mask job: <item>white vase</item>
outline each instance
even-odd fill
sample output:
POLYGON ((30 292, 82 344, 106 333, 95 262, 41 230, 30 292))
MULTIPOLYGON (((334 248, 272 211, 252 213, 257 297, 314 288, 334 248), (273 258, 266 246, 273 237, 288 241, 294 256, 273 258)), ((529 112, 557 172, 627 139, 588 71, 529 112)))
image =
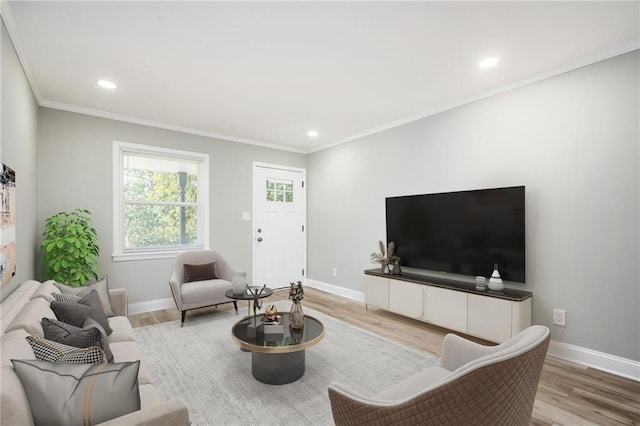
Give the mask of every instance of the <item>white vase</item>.
POLYGON ((488 286, 490 290, 496 291, 500 291, 504 289, 504 285, 499 273, 498 268, 498 264, 494 264, 494 270, 489 280, 489 282, 488 286))
POLYGON ((245 277, 241 275, 234 275, 232 279, 232 289, 234 294, 241 294, 244 292, 246 283, 245 277))

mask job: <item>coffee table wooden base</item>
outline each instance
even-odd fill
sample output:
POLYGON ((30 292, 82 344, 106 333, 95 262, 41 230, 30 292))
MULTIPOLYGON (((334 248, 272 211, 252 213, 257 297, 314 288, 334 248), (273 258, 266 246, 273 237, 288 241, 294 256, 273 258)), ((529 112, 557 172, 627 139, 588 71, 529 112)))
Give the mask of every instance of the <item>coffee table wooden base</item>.
POLYGON ((305 349, 293 352, 285 353, 274 353, 252 352, 252 374, 255 379, 265 384, 278 385, 291 383, 297 380, 303 376, 305 372, 305 349))

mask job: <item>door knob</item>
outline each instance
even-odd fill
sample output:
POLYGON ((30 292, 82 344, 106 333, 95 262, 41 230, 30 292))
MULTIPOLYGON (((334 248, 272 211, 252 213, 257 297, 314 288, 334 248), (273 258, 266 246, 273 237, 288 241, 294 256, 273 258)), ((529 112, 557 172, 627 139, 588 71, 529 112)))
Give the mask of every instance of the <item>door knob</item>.
POLYGON ((258 237, 257 240, 259 242, 263 241, 263 238, 262 237, 258 237))
POLYGON ((259 227, 257 230, 258 233, 261 233, 262 231, 261 227, 260 229, 259 227))

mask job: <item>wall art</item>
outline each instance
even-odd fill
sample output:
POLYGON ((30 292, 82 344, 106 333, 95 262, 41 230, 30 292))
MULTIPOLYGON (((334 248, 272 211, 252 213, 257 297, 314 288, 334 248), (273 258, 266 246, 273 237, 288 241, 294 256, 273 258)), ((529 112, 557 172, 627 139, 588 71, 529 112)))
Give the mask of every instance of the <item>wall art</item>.
POLYGON ((14 170, 7 166, 3 162, 0 177, 0 281, 1 286, 12 279, 16 272, 16 182, 14 170))

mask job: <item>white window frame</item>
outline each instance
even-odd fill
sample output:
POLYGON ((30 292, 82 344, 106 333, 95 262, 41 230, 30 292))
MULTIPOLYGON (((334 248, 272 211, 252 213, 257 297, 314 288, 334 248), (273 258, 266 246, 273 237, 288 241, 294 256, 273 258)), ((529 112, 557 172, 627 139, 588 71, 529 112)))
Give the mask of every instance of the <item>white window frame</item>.
POLYGON ((209 158, 208 154, 123 142, 113 140, 113 246, 112 261, 117 262, 122 261, 145 260, 168 258, 172 258, 185 251, 201 248, 209 249, 209 158), (123 158, 125 153, 133 153, 165 157, 178 160, 189 160, 201 163, 198 169, 197 217, 198 229, 198 240, 196 245, 182 248, 147 249, 124 250, 124 188, 123 173, 124 165, 123 158))

